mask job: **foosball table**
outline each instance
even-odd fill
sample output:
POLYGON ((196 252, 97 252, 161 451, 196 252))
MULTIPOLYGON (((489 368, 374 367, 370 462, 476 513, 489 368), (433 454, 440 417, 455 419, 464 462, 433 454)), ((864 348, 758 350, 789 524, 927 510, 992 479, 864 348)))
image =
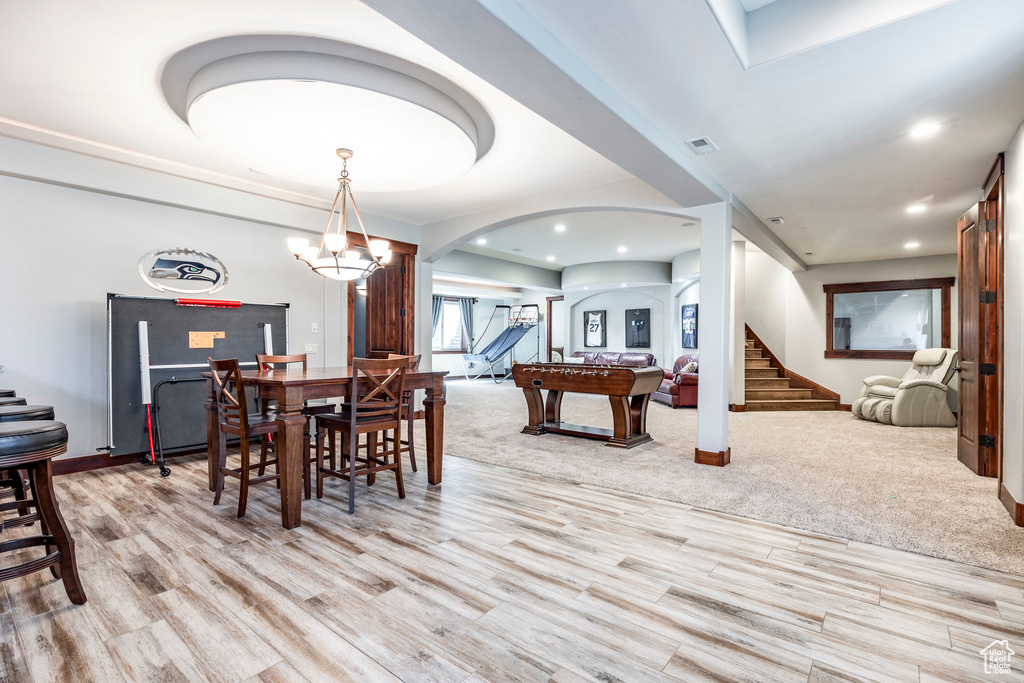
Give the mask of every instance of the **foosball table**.
POLYGON ((636 367, 558 363, 516 364, 512 373, 516 386, 522 388, 528 404, 529 424, 523 428, 522 433, 534 435, 554 433, 607 441, 607 446, 629 448, 651 441, 651 437, 646 431, 646 418, 650 394, 658 389, 664 377, 663 371, 657 367, 636 367), (608 395, 611 407, 614 428, 610 430, 561 422, 560 411, 563 392, 573 392, 608 395), (543 389, 547 391, 546 401, 542 396, 543 389))

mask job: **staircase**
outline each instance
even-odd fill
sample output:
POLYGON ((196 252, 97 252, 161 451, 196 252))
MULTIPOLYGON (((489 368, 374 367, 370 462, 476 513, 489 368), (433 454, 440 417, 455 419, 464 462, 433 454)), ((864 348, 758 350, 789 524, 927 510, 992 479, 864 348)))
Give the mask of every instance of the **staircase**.
POLYGON ((745 411, 809 411, 838 410, 837 400, 813 398, 813 390, 809 388, 791 388, 791 378, 780 376, 780 368, 772 366, 772 358, 763 357, 763 350, 748 332, 745 344, 745 411))

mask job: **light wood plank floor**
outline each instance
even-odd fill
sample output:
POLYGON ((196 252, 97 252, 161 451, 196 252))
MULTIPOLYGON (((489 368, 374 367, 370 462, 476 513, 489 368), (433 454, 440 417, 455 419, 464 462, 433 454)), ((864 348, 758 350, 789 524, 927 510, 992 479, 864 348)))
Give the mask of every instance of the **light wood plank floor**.
MULTIPOLYGON (((328 481, 324 500, 304 504, 302 528, 284 531, 272 485, 254 488, 245 520, 234 518, 236 485, 232 483, 218 509, 207 490, 205 460, 174 461, 172 477, 161 480, 152 469, 118 468, 58 478, 59 496, 75 537, 88 604, 75 608, 47 571, 0 585, 0 681, 452 681, 771 681, 987 681, 979 649, 1005 638, 1024 661, 1024 578, 696 509, 687 506, 448 457, 443 486, 427 488, 424 473, 407 472, 408 499, 398 500, 390 473, 370 489, 359 482, 356 515, 347 515, 343 481, 328 481)), ((1001 680, 1022 680, 1016 658, 1013 676, 1001 680)))

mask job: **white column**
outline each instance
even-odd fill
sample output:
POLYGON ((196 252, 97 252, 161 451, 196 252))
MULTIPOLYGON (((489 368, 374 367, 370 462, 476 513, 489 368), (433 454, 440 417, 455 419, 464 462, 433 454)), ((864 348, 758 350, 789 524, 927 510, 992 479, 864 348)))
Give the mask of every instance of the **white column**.
POLYGON ((730 380, 730 329, 732 325, 731 305, 732 225, 732 204, 727 201, 710 207, 702 216, 700 261, 701 283, 699 295, 698 326, 700 357, 698 392, 698 425, 696 459, 698 463, 722 466, 729 463, 728 420, 728 404, 730 380))
POLYGON ((731 329, 731 382, 729 403, 735 406, 743 406, 745 402, 745 291, 745 267, 746 241, 733 241, 732 248, 731 329))
POLYGON ((423 262, 417 255, 416 270, 416 299, 414 348, 416 354, 422 354, 420 365, 420 369, 427 371, 432 369, 431 341, 432 337, 432 263, 423 262))

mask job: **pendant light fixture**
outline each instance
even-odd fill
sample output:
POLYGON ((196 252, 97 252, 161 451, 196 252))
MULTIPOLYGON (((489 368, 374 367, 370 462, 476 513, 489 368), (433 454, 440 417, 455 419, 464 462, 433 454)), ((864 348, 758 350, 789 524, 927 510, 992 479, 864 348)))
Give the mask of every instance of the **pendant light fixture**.
POLYGON ((353 155, 352 149, 340 148, 336 152, 343 162, 339 186, 319 246, 311 246, 307 238, 288 238, 288 248, 297 259, 306 263, 313 271, 326 278, 344 281, 355 280, 367 277, 390 262, 392 254, 389 241, 381 239, 369 239, 362 221, 351 188, 347 162, 353 155), (347 206, 350 201, 369 252, 369 259, 354 248, 350 249, 347 240, 347 206), (340 200, 340 209, 336 227, 332 232, 331 225, 340 200))

